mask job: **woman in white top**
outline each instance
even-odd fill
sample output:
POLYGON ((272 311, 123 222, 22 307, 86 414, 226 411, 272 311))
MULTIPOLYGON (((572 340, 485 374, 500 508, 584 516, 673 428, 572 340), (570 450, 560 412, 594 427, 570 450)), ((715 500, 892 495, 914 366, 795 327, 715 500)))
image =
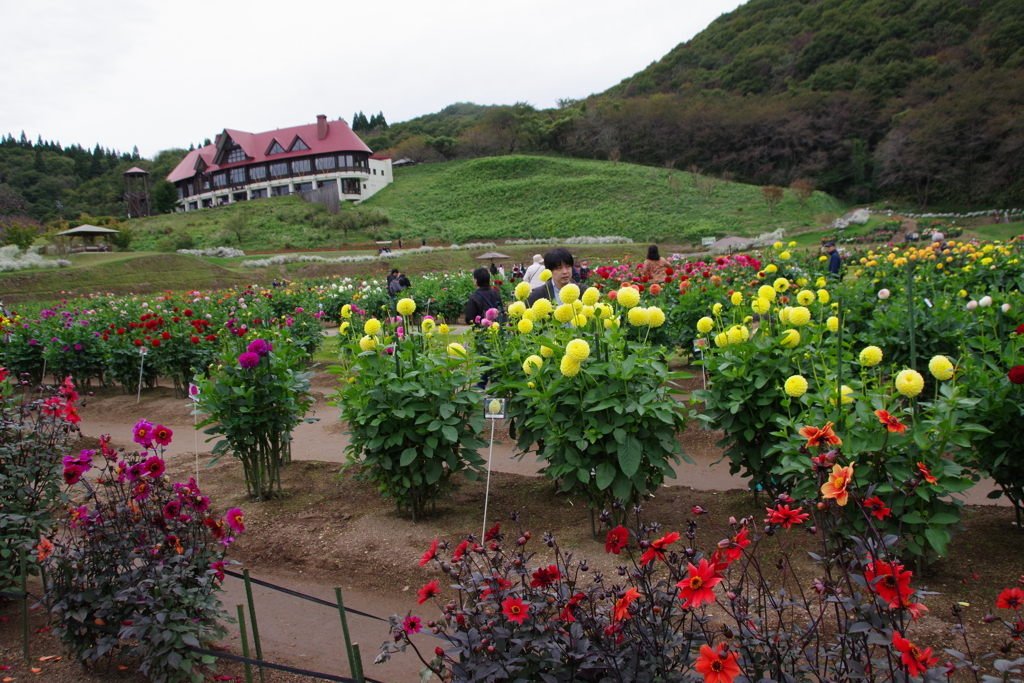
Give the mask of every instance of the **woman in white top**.
POLYGON ((540 279, 540 274, 544 271, 543 257, 539 254, 535 254, 533 257, 533 263, 526 271, 522 279, 529 284, 532 290, 544 283, 540 279))

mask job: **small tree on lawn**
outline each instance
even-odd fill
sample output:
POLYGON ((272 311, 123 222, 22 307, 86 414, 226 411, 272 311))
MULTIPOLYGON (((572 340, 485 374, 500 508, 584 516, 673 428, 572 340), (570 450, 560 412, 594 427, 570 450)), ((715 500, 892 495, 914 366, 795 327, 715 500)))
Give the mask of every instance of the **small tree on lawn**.
POLYGON ((784 192, 782 188, 774 185, 761 187, 761 195, 768 208, 769 216, 773 213, 774 208, 781 202, 784 197, 784 192))
POLYGON ((807 200, 811 198, 815 190, 815 185, 810 181, 806 179, 797 179, 790 184, 790 188, 793 192, 797 200, 800 207, 803 208, 807 200))

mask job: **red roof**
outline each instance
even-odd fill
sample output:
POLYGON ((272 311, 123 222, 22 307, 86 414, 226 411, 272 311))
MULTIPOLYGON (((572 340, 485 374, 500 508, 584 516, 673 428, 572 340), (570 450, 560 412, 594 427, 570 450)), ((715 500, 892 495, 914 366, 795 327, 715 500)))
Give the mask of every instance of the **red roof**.
POLYGON ((136 167, 133 167, 122 173, 124 175, 135 174, 148 174, 148 172, 140 168, 136 167))
POLYGON ((344 152, 372 152, 350 128, 343 119, 327 122, 327 134, 323 140, 318 139, 318 128, 316 123, 259 133, 254 133, 225 129, 218 142, 189 152, 168 176, 167 180, 173 183, 193 177, 200 158, 205 163, 207 172, 265 162, 320 154, 344 152), (225 135, 241 147, 249 158, 235 163, 219 165, 214 164, 221 142, 226 143, 225 135), (271 155, 267 155, 275 140, 286 150, 290 149, 297 136, 308 148, 271 155))

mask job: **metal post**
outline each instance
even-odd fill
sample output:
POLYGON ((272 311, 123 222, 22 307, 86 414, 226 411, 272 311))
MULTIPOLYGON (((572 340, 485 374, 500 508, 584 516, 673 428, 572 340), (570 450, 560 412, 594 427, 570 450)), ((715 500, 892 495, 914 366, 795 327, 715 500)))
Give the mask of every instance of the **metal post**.
POLYGON ((356 669, 354 676, 360 683, 365 683, 365 676, 363 670, 361 655, 358 643, 352 643, 353 655, 353 663, 356 669))
POLYGON ((354 675, 354 654, 350 637, 345 610, 343 603, 341 588, 335 587, 335 594, 340 616, 345 644, 347 659, 348 659, 350 674, 354 675))
POLYGON ((140 349, 140 368, 138 384, 137 405, 141 399, 141 394, 143 371, 144 361, 145 355, 145 346, 140 349))
MULTIPOLYGON (((240 632, 243 658, 249 658, 249 652, 244 610, 242 604, 237 604, 237 615, 240 632)), ((253 683, 251 666, 247 661, 245 664, 245 674, 247 683, 253 683)))
MULTIPOLYGON (((253 634, 253 638, 255 649, 256 659, 263 660, 262 652, 257 620, 254 607, 254 602, 249 571, 246 567, 243 573, 250 618, 253 634)), ((259 671, 261 682, 264 680, 264 675, 263 668, 259 666, 259 671)))
POLYGON ((489 492, 491 476, 491 465, 492 461, 495 424, 496 421, 493 417, 491 420, 492 426, 489 449, 488 464, 488 472, 485 493, 485 501, 482 530, 480 539, 482 544, 486 534, 487 524, 487 516, 489 500, 489 492))
POLYGON ((27 586, 28 578, 27 557, 24 547, 19 548, 19 556, 21 577, 22 607, 22 625, 23 655, 27 663, 30 659, 29 652, 29 622, 28 593, 27 586))

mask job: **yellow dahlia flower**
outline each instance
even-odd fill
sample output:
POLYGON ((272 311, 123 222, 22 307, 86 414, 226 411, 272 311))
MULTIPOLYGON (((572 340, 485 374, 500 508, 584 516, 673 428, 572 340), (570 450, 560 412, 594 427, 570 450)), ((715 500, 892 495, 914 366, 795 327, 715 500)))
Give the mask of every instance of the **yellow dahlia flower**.
POLYGON ((361 337, 359 344, 361 350, 365 352, 373 350, 376 346, 376 341, 374 337, 369 335, 361 337))
POLYGON ((648 307, 649 320, 648 324, 652 327, 659 327, 665 323, 666 319, 665 313, 658 307, 648 307))
POLYGON ((777 266, 774 265, 774 264, 770 264, 764 268, 764 272, 769 274, 773 274, 777 272, 778 270, 777 266))
POLYGON ((895 381, 896 391, 909 398, 915 397, 922 392, 924 384, 924 380, 921 374, 914 370, 910 369, 906 369, 898 373, 895 381))
POLYGON ((581 339, 574 339, 567 344, 565 350, 565 355, 577 363, 581 363, 589 357, 590 353, 590 348, 587 342, 581 339))
POLYGON ((789 281, 785 278, 780 277, 776 279, 773 283, 773 288, 778 292, 784 292, 788 290, 789 286, 789 281))
POLYGON ((715 336, 714 341, 717 347, 722 348, 726 347, 729 343, 728 334, 723 332, 715 336))
POLYGON ((574 377, 580 372, 580 363, 573 360, 567 355, 561 359, 560 366, 560 370, 563 375, 569 377, 574 377))
POLYGON ((785 348, 794 348, 801 342, 801 336, 798 330, 794 329, 789 329, 782 334, 779 343, 785 348))
POLYGON ((706 316, 699 319, 697 323, 697 328, 698 332, 702 334, 706 334, 710 332, 714 327, 714 320, 710 317, 706 316))
POLYGON ((628 312, 628 319, 630 323, 635 326, 644 326, 649 324, 650 318, 649 314, 646 308, 636 306, 638 307, 631 308, 628 312))
POLYGON ((775 289, 771 286, 767 285, 762 285, 758 290, 758 297, 765 299, 770 302, 774 302, 776 299, 776 293, 775 289))
POLYGON ((518 300, 522 300, 526 299, 529 295, 531 291, 530 284, 522 280, 516 287, 514 291, 514 295, 518 300))
POLYGON ((594 306, 588 305, 583 305, 579 312, 583 316, 588 320, 596 316, 596 311, 594 306))
POLYGON ((543 282, 549 281, 552 275, 551 270, 546 268, 539 274, 539 279, 543 282))
POLYGON ((531 322, 535 322, 538 320, 538 316, 536 312, 531 308, 525 310, 522 314, 523 319, 530 320, 531 322))
POLYGON ((801 326, 808 324, 811 317, 810 312, 805 306, 798 306, 791 309, 789 313, 789 322, 794 325, 801 326))
POLYGON ((785 391, 790 397, 798 398, 805 394, 808 389, 808 383, 806 379, 800 375, 793 375, 788 378, 783 386, 785 391))
POLYGON ((572 304, 580 298, 580 289, 576 284, 568 283, 559 291, 559 296, 563 304, 572 304))
POLYGON ((529 320, 524 318, 519 321, 517 325, 519 332, 524 334, 528 333, 532 331, 534 327, 533 323, 529 320))
POLYGON ((783 251, 783 252, 779 254, 779 258, 782 260, 788 260, 792 257, 789 251, 783 251))
POLYGON ((824 289, 818 289, 817 294, 818 299, 819 303, 824 304, 828 304, 830 300, 830 295, 828 291, 824 289))
POLYGON ((778 251, 780 251, 784 248, 784 244, 780 241, 776 241, 773 245, 773 248, 778 251))
POLYGON ((738 306, 742 304, 743 300, 742 294, 735 290, 731 296, 731 302, 734 306, 738 306))
POLYGON ((572 305, 568 304, 561 304, 554 310, 554 318, 559 322, 564 324, 570 322, 575 317, 576 313, 572 305))
POLYGON ((751 307, 754 312, 763 315, 768 313, 771 307, 771 302, 767 299, 759 297, 752 302, 751 307))
POLYGON ((450 329, 448 325, 443 323, 438 326, 438 334, 445 335, 449 334, 450 329))
POLYGON ((433 319, 427 318, 421 322, 421 328, 424 333, 429 333, 434 331, 436 325, 433 319))
POLYGON ((734 325, 727 330, 727 336, 730 344, 738 344, 746 341, 749 337, 749 331, 744 325, 734 325))
POLYGON ((522 301, 515 301, 510 304, 508 310, 509 315, 513 317, 522 317, 527 309, 526 304, 522 301))
POLYGON ((611 317, 614 313, 614 309, 608 304, 601 302, 596 305, 595 309, 598 313, 599 317, 603 319, 611 317))
POLYGON ((626 308, 631 308, 637 306, 640 300, 640 295, 638 291, 631 287, 624 287, 618 290, 616 299, 620 305, 626 308))
POLYGON ((339 334, 345 334, 348 330, 350 326, 350 324, 348 321, 344 321, 339 327, 339 334))
POLYGON ((381 322, 375 318, 369 318, 364 324, 364 333, 367 335, 375 335, 380 332, 381 328, 381 322))
POLYGON ((411 298, 404 298, 397 301, 396 309, 399 314, 403 316, 408 316, 413 314, 416 309, 416 302, 411 298))
POLYGON ((351 317, 351 304, 345 304, 341 309, 341 316, 347 319, 351 317))
POLYGON ((952 378, 955 369, 951 361, 946 357, 942 355, 937 355, 930 360, 928 367, 930 372, 935 378, 943 381, 952 378))
POLYGON ((467 350, 459 343, 451 343, 447 345, 447 352, 449 356, 460 358, 468 358, 467 350))
MULTIPOLYGON (((847 385, 843 385, 841 389, 842 403, 844 405, 850 404, 854 402, 853 393, 853 389, 847 385)), ((836 403, 834 395, 829 399, 829 403, 834 407, 836 403)))
POLYGON ((834 333, 838 332, 839 326, 839 318, 836 316, 830 316, 826 321, 826 326, 829 331, 834 333))
POLYGON ((878 346, 869 346, 860 351, 859 359, 860 364, 865 367, 873 367, 879 364, 883 358, 883 352, 878 346))
POLYGON ((779 317, 780 321, 784 324, 789 324, 790 322, 789 317, 792 307, 786 306, 779 310, 779 317))
POLYGON ((801 290, 797 295, 797 300, 800 305, 804 306, 808 306, 815 301, 815 297, 814 293, 809 290, 801 290))
POLYGON ((533 303, 531 308, 539 318, 543 318, 552 312, 553 308, 551 302, 546 298, 539 298, 533 303))
POLYGON ((720 316, 723 310, 723 305, 716 302, 712 307, 712 312, 714 316, 720 316))
POLYGON ((543 360, 540 356, 534 355, 530 355, 525 360, 522 366, 524 373, 528 376, 532 374, 534 369, 540 369, 543 364, 543 360))
POLYGON ((554 352, 552 348, 545 345, 540 346, 540 354, 545 358, 549 358, 553 356, 554 352))
POLYGON ((585 305, 592 306, 597 303, 600 297, 600 291, 595 287, 588 287, 582 295, 582 301, 585 305))

